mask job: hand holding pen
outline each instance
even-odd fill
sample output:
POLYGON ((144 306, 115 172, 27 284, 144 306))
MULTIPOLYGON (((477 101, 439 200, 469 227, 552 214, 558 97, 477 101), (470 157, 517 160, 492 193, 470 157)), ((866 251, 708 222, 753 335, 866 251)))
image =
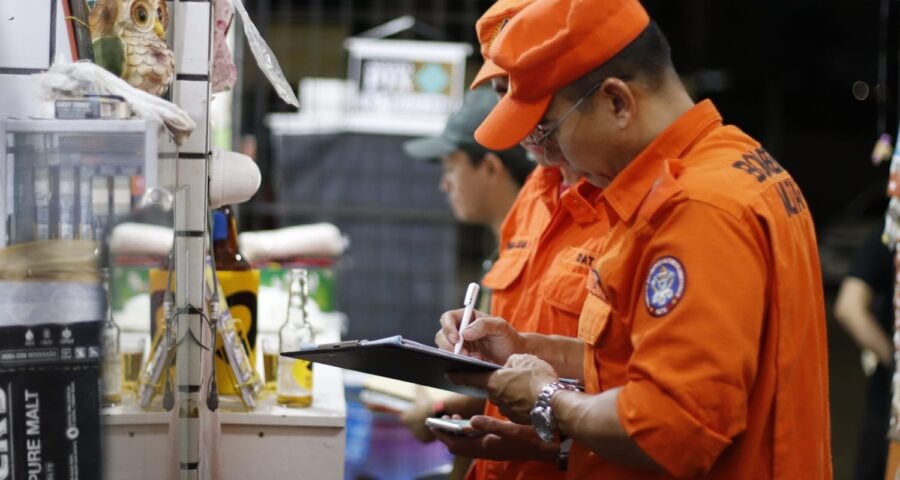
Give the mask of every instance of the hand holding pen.
MULTIPOLYGON (((470 352, 466 354, 478 357, 483 357, 487 353, 486 358, 482 358, 503 365, 506 361, 509 355, 515 352, 522 353, 520 349, 513 346, 517 344, 521 347, 522 337, 504 319, 486 316, 481 316, 472 328, 478 331, 475 335, 481 340, 491 337, 489 352, 470 352)), ((459 320, 459 326, 456 332, 456 341, 453 345, 453 353, 460 354, 464 343, 463 333, 475 319, 475 304, 478 299, 479 284, 473 282, 469 284, 463 304, 462 316, 459 320)), ((568 385, 583 392, 584 388, 579 379, 561 378, 558 381, 568 385)), ((446 312, 440 321, 445 327, 454 324, 451 312, 446 312)), ((436 340, 439 347, 448 337, 439 331, 436 340)))
POLYGON ((472 282, 468 286, 464 300, 464 310, 459 329, 459 337, 454 347, 454 353, 459 354, 462 348, 464 341, 461 333, 467 328, 471 320, 474 310, 475 304, 477 300, 479 289, 479 284, 472 282))
POLYGON ((467 298, 466 304, 473 306, 471 313, 467 313, 468 308, 459 308, 445 312, 440 319, 441 329, 435 334, 435 344, 444 351, 452 352, 502 365, 506 362, 508 357, 515 353, 527 353, 526 338, 515 330, 506 320, 483 313, 474 309, 477 292, 473 292, 467 298))

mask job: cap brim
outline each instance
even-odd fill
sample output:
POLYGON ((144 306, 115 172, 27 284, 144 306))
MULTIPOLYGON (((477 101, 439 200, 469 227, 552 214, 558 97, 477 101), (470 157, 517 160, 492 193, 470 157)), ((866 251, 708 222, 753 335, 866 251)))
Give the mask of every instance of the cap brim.
POLYGON ((506 76, 507 72, 489 59, 486 59, 479 71, 477 73, 469 88, 472 90, 476 89, 486 82, 493 78, 501 76, 506 76))
POLYGON ((426 161, 436 161, 458 149, 458 145, 442 137, 431 137, 411 140, 404 143, 403 148, 406 154, 414 159, 426 161))
POLYGON ((475 138, 482 145, 490 150, 499 151, 505 150, 518 144, 532 132, 544 115, 552 100, 552 95, 530 102, 515 100, 507 93, 499 102, 475 132, 475 138))

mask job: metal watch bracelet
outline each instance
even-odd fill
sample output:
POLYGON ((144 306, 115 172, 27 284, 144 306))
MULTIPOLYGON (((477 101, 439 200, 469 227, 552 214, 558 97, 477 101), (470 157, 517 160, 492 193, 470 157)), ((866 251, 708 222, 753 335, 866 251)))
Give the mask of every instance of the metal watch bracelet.
POLYGON ((557 381, 548 384, 544 386, 540 393, 530 414, 531 422, 538 435, 544 442, 551 443, 553 442, 556 430, 556 425, 554 420, 550 403, 553 395, 562 390, 579 391, 574 385, 566 384, 557 381))

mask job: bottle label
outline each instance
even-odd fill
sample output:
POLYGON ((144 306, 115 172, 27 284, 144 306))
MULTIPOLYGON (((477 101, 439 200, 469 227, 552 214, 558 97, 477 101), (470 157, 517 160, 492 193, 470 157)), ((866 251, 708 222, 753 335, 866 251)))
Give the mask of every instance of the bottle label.
MULTIPOLYGON (((257 302, 259 287, 259 270, 239 271, 229 271, 217 270, 217 277, 224 291, 231 315, 236 321, 236 328, 242 340, 247 342, 249 346, 249 360, 253 369, 256 362, 255 348, 257 332, 257 302)), ((153 320, 151 331, 154 335, 158 326, 164 323, 162 308, 162 300, 168 276, 168 271, 153 268, 150 272, 151 298, 151 313, 153 320)), ((238 394, 234 387, 227 358, 222 347, 221 337, 216 339, 216 380, 220 394, 238 394)), ((177 280, 173 278, 173 288, 177 280)))
MULTIPOLYGON (((258 270, 240 271, 232 271, 216 270, 217 278, 223 288, 232 318, 236 320, 236 328, 242 340, 247 342, 249 349, 249 358, 251 369, 255 368, 256 358, 255 354, 257 330, 257 302, 260 276, 258 270)), ((221 337, 216 340, 216 370, 219 393, 226 394, 237 394, 232 382, 226 355, 222 348, 221 337)))
POLYGON ((105 397, 113 398, 121 394, 123 377, 122 364, 120 360, 120 356, 118 352, 110 352, 107 356, 103 363, 102 374, 102 392, 105 397))
POLYGON ((301 388, 309 392, 312 392, 312 371, 313 365, 311 362, 304 360, 294 360, 291 370, 293 381, 301 388))
POLYGON ((279 361, 278 372, 277 393, 280 398, 297 398, 308 397, 312 395, 312 363, 305 360, 294 359, 282 356, 279 361))

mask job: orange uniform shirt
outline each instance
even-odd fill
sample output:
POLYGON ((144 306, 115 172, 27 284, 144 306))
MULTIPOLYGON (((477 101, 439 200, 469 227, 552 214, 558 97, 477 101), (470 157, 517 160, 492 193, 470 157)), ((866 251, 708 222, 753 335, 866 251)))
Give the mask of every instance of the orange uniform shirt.
POLYGON ((570 456, 569 479, 643 479, 700 476, 719 479, 831 479, 831 468, 825 312, 820 269, 813 223, 804 198, 791 177, 759 144, 735 127, 722 125, 721 117, 710 101, 697 104, 664 132, 622 172, 604 192, 604 209, 612 227, 602 254, 592 267, 589 294, 580 320, 579 335, 588 345, 585 364, 589 393, 621 386, 617 413, 630 438, 671 475, 654 475, 605 461, 576 444, 570 456))
MULTIPOLYGON (((507 319, 518 331, 577 336, 578 321, 587 293, 584 287, 592 262, 597 259, 608 227, 594 209, 601 190, 583 181, 559 194, 562 178, 559 170, 538 167, 528 178, 506 218, 501 230, 499 258, 483 279, 483 284, 493 290, 491 314, 507 319)), ((468 478, 486 479, 561 479, 566 475, 549 462, 504 462, 476 460, 468 478)), ((484 414, 498 418, 504 418, 493 404, 488 403, 484 414)))

